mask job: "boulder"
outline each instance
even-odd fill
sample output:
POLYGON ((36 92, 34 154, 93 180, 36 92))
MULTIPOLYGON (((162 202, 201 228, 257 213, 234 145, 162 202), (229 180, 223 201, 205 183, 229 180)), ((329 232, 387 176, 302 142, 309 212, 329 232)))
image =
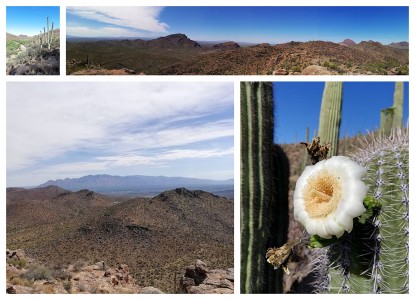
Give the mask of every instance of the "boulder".
POLYGON ((287 75, 289 74, 287 70, 283 69, 277 69, 279 70, 274 70, 272 74, 275 75, 287 75))
POLYGON ((301 72, 301 75, 330 75, 330 74, 329 70, 325 67, 320 66, 316 65, 312 65, 307 67, 301 72))
POLYGON ((197 260, 194 265, 188 266, 186 269, 185 275, 181 278, 180 283, 181 288, 183 292, 190 294, 230 294, 234 293, 234 272, 233 268, 225 270, 213 269, 215 270, 209 270, 207 266, 203 261, 197 260))
POLYGON ((143 294, 164 294, 163 292, 156 288, 151 286, 147 287, 142 288, 140 293, 143 294))

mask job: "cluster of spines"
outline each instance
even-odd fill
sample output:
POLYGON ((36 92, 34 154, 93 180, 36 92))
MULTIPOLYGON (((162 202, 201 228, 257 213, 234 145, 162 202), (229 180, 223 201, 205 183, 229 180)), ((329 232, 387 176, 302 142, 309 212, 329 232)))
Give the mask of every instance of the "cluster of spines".
POLYGON ((408 284, 409 218, 408 179, 409 169, 408 162, 409 156, 408 149, 409 143, 407 130, 395 129, 390 136, 370 136, 363 144, 362 150, 356 153, 354 159, 367 168, 368 172, 365 181, 369 188, 369 192, 382 206, 375 211, 371 220, 373 228, 370 243, 373 255, 369 272, 373 293, 408 293, 408 284))

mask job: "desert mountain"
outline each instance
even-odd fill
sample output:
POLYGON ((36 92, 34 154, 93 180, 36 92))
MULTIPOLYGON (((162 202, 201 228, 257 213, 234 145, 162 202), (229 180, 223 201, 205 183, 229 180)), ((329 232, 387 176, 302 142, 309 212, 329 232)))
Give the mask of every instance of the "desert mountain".
POLYGON ((401 41, 403 42, 399 42, 388 44, 389 47, 397 48, 398 49, 404 49, 408 50, 409 48, 409 43, 405 41, 401 41))
POLYGON ((346 39, 340 43, 340 45, 351 46, 357 45, 356 44, 353 40, 349 39, 346 39))
POLYGON ((205 53, 187 61, 169 66, 161 69, 158 74, 197 74, 220 75, 255 74, 265 75, 272 74, 274 70, 284 69, 287 73, 300 74, 306 67, 314 65, 323 66, 329 74, 342 74, 346 73, 357 74, 390 74, 400 74, 400 68, 408 67, 408 51, 401 49, 396 49, 371 41, 347 47, 336 43, 320 41, 312 41, 310 42, 290 42, 273 46, 264 44, 227 51, 205 53))
POLYGON ((175 47, 190 48, 201 48, 200 44, 190 39, 184 34, 183 34, 177 33, 179 34, 174 34, 147 41, 147 45, 150 47, 159 48, 170 48, 175 47))
POLYGON ((233 190, 233 180, 218 181, 180 177, 152 176, 144 176, 140 175, 130 176, 93 175, 92 175, 88 175, 80 178, 51 180, 39 186, 40 187, 44 187, 52 185, 60 187, 71 191, 75 191, 83 189, 87 189, 99 192, 107 193, 111 192, 145 194, 156 194, 168 189, 174 188, 178 186, 182 186, 191 189, 202 189, 212 191, 233 190))
MULTIPOLYGON (((154 198, 135 198, 119 203, 110 198, 88 190, 83 190, 76 192, 64 192, 56 196, 50 195, 40 200, 23 199, 14 195, 15 200, 7 200, 7 247, 12 249, 23 248, 32 257, 50 266, 71 264, 79 260, 91 262, 104 261, 111 267, 123 263, 128 264, 131 272, 140 285, 154 285, 162 290, 166 291, 166 286, 156 286, 162 281, 171 282, 172 274, 198 259, 202 259, 213 268, 227 268, 233 265, 233 201, 199 190, 190 191, 183 187, 161 193, 154 198)), ((7 195, 19 193, 17 190, 9 190, 7 195)), ((26 198, 30 191, 24 190, 26 198)))
POLYGON ((19 35, 15 35, 10 33, 6 33, 6 40, 18 40, 31 38, 29 36, 21 34, 19 35))
POLYGON ((88 41, 88 40, 81 42, 85 45, 92 43, 96 45, 100 44, 105 45, 115 45, 123 47, 124 46, 132 46, 138 48, 164 49, 189 49, 200 48, 201 46, 199 43, 188 38, 185 34, 178 33, 166 36, 148 40, 138 39, 125 39, 121 40, 117 39, 108 39, 96 41, 88 41))
POLYGON ((227 50, 240 48, 240 45, 237 43, 230 41, 229 42, 225 42, 216 44, 212 46, 214 48, 223 50, 227 50))

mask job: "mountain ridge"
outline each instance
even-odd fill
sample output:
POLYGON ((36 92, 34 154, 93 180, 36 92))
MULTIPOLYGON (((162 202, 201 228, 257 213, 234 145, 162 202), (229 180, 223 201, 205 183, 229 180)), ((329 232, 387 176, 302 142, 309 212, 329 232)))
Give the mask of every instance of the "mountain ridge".
POLYGON ((97 175, 89 175, 77 178, 70 178, 50 180, 38 186, 38 188, 43 188, 49 186, 54 186, 71 191, 77 191, 86 189, 97 192, 110 193, 115 192, 126 193, 136 193, 141 194, 150 193, 154 195, 166 190, 173 189, 179 187, 183 187, 191 189, 199 189, 203 190, 207 189, 208 192, 233 189, 234 179, 224 180, 214 180, 183 177, 154 176, 136 175, 123 176, 103 174, 97 175))

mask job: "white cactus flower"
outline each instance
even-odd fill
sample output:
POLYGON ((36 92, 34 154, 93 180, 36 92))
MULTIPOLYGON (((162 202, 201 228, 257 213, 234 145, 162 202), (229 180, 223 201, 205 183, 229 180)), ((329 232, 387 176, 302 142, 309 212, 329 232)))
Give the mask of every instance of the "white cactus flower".
POLYGON ((363 204, 363 200, 368 190, 362 179, 366 174, 366 169, 347 157, 343 156, 335 156, 329 159, 320 161, 315 166, 307 166, 301 175, 296 184, 294 195, 294 216, 297 221, 304 225, 307 232, 311 235, 317 235, 323 238, 331 238, 334 234, 337 238, 343 235, 344 231, 351 232, 353 225, 353 218, 357 217, 363 214, 366 210, 363 204))

